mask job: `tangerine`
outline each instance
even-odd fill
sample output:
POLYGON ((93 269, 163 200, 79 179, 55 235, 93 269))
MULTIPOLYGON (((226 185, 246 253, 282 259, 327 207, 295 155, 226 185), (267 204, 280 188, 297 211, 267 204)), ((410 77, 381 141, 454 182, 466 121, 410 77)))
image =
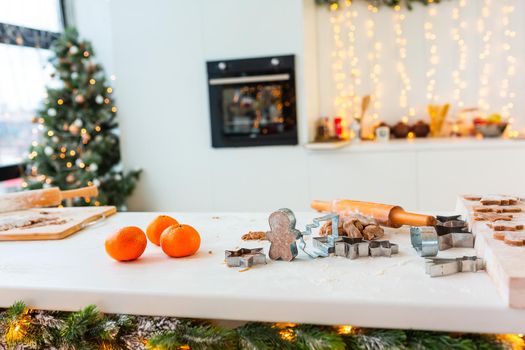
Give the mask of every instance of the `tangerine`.
POLYGON ((192 255, 196 253, 200 246, 201 239, 199 234, 192 226, 183 224, 184 225, 173 225, 169 227, 161 234, 160 243, 162 249, 169 257, 184 257, 192 255))
POLYGON ((105 241, 105 250, 109 256, 118 261, 129 261, 138 259, 142 255, 145 250, 147 245, 147 241, 145 233, 140 228, 133 226, 124 227, 107 237, 105 241))
POLYGON ((170 226, 179 224, 177 220, 169 216, 165 215, 159 215, 147 226, 146 231, 147 236, 150 241, 155 245, 160 246, 160 237, 163 232, 166 228, 170 226))

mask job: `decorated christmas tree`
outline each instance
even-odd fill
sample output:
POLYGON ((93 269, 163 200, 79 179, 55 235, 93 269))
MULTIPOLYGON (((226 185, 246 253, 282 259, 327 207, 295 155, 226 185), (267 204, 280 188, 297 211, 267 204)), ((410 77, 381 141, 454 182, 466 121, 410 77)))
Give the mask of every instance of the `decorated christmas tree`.
POLYGON ((53 45, 51 63, 55 69, 52 75, 55 86, 47 88, 47 95, 34 120, 42 132, 40 139, 32 143, 28 157, 28 173, 22 187, 29 189, 55 186, 64 189, 69 189, 92 185, 99 186, 99 196, 91 200, 81 198, 74 201, 72 205, 115 205, 120 209, 125 209, 126 198, 131 194, 139 177, 140 171, 124 172, 120 160, 120 155, 118 125, 116 120, 117 108, 112 97, 113 90, 106 78, 102 67, 93 61, 94 53, 90 42, 80 40, 76 29, 68 29, 53 45))

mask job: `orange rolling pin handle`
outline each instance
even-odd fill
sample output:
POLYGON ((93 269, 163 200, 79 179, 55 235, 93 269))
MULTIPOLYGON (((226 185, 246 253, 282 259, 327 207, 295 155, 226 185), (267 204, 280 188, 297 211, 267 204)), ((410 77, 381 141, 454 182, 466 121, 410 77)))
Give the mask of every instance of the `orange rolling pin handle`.
POLYGON ((81 197, 87 198, 88 197, 94 197, 98 196, 98 188, 95 186, 87 186, 89 187, 85 187, 71 190, 60 191, 60 196, 62 200, 64 199, 68 199, 72 198, 81 197))
POLYGON ((404 211, 404 210, 398 207, 393 209, 390 214, 390 220, 393 227, 398 227, 403 225, 418 226, 433 226, 437 224, 436 218, 432 216, 414 213, 404 211))
POLYGON ((332 205, 330 202, 315 200, 314 199, 311 203, 311 208, 321 212, 327 212, 332 211, 332 205))

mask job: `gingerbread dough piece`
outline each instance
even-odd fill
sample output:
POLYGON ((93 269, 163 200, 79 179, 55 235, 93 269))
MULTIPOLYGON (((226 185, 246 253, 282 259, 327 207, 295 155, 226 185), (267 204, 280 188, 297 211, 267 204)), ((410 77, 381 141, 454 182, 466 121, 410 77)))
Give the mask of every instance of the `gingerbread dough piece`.
POLYGON ((344 221, 343 228, 347 236, 351 238, 362 238, 362 234, 361 232, 355 224, 355 222, 350 220, 345 222, 344 221))
POLYGON ((525 234, 523 233, 522 233, 509 232, 504 235, 504 239, 503 239, 506 244, 514 246, 523 246, 525 243, 525 234))
POLYGON ((301 233, 295 228, 296 220, 292 211, 288 209, 279 209, 279 210, 271 214, 269 218, 270 231, 266 233, 267 238, 271 243, 269 254, 270 259, 275 260, 280 259, 286 261, 291 261, 296 257, 298 253, 296 241, 301 233))
POLYGON ((488 206, 477 206, 479 207, 474 207, 473 210, 476 213, 485 213, 494 212, 494 207, 488 206))
POLYGON ((488 196, 484 196, 480 199, 480 203, 483 205, 499 205, 503 206, 508 205, 516 205, 519 201, 520 200, 516 197, 503 195, 486 195, 488 196))
POLYGON ((249 231, 249 232, 245 234, 240 238, 243 240, 265 240, 267 239, 266 234, 266 232, 258 231, 249 231))
POLYGON ((499 240, 504 240, 505 236, 506 233, 502 231, 497 231, 493 233, 493 238, 499 240))
POLYGON ((482 198, 482 196, 478 195, 465 195, 462 197, 466 200, 471 201, 480 201, 482 198))
POLYGON ((519 231, 523 230, 524 226, 523 224, 509 222, 503 221, 496 221, 492 223, 487 223, 487 225, 495 231, 519 231))
POLYGON ((495 212, 500 213, 517 213, 522 212, 522 208, 520 207, 509 206, 507 207, 500 207, 495 210, 495 212))
POLYGON ((363 232, 363 236, 365 240, 371 240, 382 237, 384 234, 384 229, 377 225, 369 225, 364 228, 363 232))
POLYGON ((473 217, 475 221, 488 221, 492 222, 499 221, 512 221, 513 217, 513 215, 509 214, 489 213, 475 213, 473 217))

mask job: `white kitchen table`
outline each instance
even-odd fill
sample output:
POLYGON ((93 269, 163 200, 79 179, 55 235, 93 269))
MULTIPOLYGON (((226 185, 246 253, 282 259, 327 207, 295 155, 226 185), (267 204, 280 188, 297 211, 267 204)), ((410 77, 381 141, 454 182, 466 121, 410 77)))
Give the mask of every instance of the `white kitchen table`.
MULTIPOLYGON (((224 264, 224 251, 243 247, 263 247, 268 252, 269 242, 243 242, 239 237, 250 230, 268 230, 267 213, 171 213, 182 223, 192 224, 201 234, 203 244, 195 256, 179 259, 168 258, 159 247, 149 244, 143 256, 135 262, 118 263, 107 256, 104 249, 105 236, 121 227, 135 225, 144 228, 158 213, 119 213, 99 224, 60 241, 0 242, 0 307, 7 307, 17 300, 24 300, 28 306, 40 309, 73 311, 94 303, 104 312, 149 315, 158 315, 227 320, 275 321, 322 324, 348 324, 367 327, 501 333, 525 333, 525 310, 511 309, 504 304, 486 272, 458 274, 434 279, 424 273, 424 260, 413 251, 407 230, 387 230, 387 238, 399 245, 399 254, 391 257, 348 259, 337 257, 311 259, 301 252, 294 262, 272 261, 243 272, 224 264)), ((474 249, 453 249, 439 253, 440 257, 474 255, 474 249)), ((297 213, 298 228, 303 228, 307 221, 319 214, 313 213, 297 213)))

